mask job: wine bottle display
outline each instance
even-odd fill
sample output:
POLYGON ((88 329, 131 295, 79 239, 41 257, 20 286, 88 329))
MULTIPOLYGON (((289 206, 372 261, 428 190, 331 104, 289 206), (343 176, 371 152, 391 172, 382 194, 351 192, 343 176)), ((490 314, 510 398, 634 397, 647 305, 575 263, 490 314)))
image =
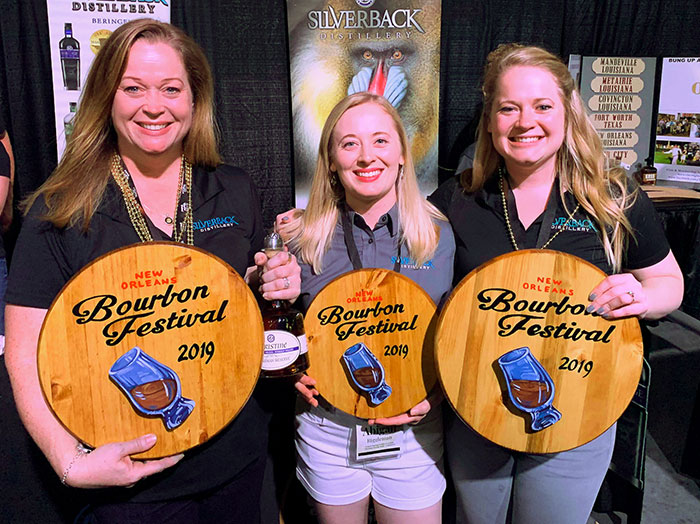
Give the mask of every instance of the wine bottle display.
MULTIPOLYGON (((264 352, 262 368, 262 376, 270 378, 287 377, 301 373, 309 367, 308 352, 303 322, 303 315, 297 310, 291 307, 286 300, 274 300, 267 303, 262 312, 264 328, 264 352)), ((283 241, 277 233, 271 233, 265 237, 264 246, 264 252, 270 258, 284 250, 283 241)))
POLYGON ((64 28, 65 37, 59 41, 59 46, 62 74, 64 87, 68 90, 80 90, 80 49, 79 42, 73 36, 72 23, 65 23, 64 28))
POLYGON ((68 140, 73 131, 73 121, 77 108, 77 102, 69 102, 69 113, 64 116, 64 130, 66 142, 68 140))

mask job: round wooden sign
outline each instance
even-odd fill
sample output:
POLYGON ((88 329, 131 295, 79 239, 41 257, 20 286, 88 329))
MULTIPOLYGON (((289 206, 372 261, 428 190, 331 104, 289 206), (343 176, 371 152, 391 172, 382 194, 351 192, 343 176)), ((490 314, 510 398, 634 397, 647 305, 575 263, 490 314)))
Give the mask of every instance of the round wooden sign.
POLYGON ((362 269, 347 273, 326 285, 314 299, 305 316, 305 326, 311 362, 308 374, 317 380, 317 390, 335 407, 360 418, 377 418, 397 415, 406 411, 425 398, 436 382, 432 347, 436 307, 429 295, 409 278, 385 269, 362 269))
POLYGON ((42 389, 51 408, 65 427, 80 440, 93 447, 112 442, 129 440, 148 433, 157 434, 157 445, 137 458, 156 458, 178 453, 205 442, 229 423, 239 412, 253 391, 261 368, 263 348, 263 329, 259 308, 249 288, 236 271, 220 259, 200 249, 169 242, 153 242, 122 248, 102 256, 85 267, 66 284, 49 309, 41 330, 38 349, 38 367, 42 389))
POLYGON ((535 453, 554 453, 583 445, 600 435, 616 421, 630 402, 640 378, 643 354, 642 340, 638 321, 634 318, 609 321, 594 313, 587 313, 588 294, 607 276, 595 266, 572 255, 548 250, 521 250, 495 258, 468 274, 455 289, 441 313, 436 334, 436 358, 439 378, 449 402, 461 418, 481 435, 500 445, 514 450, 535 453))

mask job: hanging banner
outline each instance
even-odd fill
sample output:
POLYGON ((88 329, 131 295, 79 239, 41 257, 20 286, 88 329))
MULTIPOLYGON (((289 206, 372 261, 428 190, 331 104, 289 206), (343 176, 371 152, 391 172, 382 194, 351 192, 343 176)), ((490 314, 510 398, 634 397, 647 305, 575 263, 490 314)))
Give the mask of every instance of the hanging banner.
POLYGON ((289 25, 296 206, 305 208, 316 164, 321 131, 331 109, 346 95, 364 91, 371 91, 386 97, 399 112, 407 132, 421 192, 428 194, 437 187, 441 1, 435 0, 287 0, 289 25))
POLYGON ((654 155, 654 163, 658 171, 657 179, 670 184, 690 188, 700 188, 700 58, 664 58, 661 81, 658 115, 656 125, 656 139, 654 155))
POLYGON ((140 18, 151 18, 165 22, 170 22, 170 11, 169 0, 119 0, 108 2, 82 2, 66 0, 47 0, 47 4, 55 113, 55 125, 59 160, 65 148, 66 138, 72 131, 72 120, 78 105, 83 85, 90 67, 102 44, 117 27, 129 21, 140 18))
POLYGON ((580 90, 583 101, 590 113, 590 117, 601 139, 606 156, 619 161, 624 168, 635 170, 648 158, 652 126, 653 110, 654 82, 656 63, 656 58, 624 57, 598 57, 584 56, 581 63, 580 90))

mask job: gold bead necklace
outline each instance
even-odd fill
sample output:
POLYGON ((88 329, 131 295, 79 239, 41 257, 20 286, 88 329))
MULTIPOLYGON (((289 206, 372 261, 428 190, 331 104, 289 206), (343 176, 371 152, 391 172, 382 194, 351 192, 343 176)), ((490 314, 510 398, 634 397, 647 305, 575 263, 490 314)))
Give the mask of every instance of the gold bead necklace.
MULTIPOLYGON (((176 242, 181 242, 185 230, 186 234, 185 242, 189 245, 194 245, 193 232, 192 193, 192 166, 182 154, 178 184, 175 202, 175 209, 172 220, 173 226, 172 238, 176 242), (187 206, 179 232, 177 225, 177 218, 179 203, 183 189, 183 184, 188 194, 187 206)), ((134 228, 142 242, 154 241, 144 217, 144 213, 136 198, 134 191, 129 185, 128 176, 124 168, 121 157, 118 153, 114 153, 111 163, 111 174, 121 191, 129 217, 134 228)))
MULTIPOLYGON (((505 188, 505 179, 503 175, 503 168, 499 166, 499 186, 500 192, 508 234, 515 251, 519 251, 511 225, 508 211, 505 188)), ((563 229, 563 227, 550 237, 544 245, 542 245, 541 249, 545 249, 559 234, 563 229)), ((573 211, 569 214, 566 222, 564 225, 568 224, 580 207, 580 204, 577 204, 573 211)), ((547 227, 544 223, 541 227, 547 227)))

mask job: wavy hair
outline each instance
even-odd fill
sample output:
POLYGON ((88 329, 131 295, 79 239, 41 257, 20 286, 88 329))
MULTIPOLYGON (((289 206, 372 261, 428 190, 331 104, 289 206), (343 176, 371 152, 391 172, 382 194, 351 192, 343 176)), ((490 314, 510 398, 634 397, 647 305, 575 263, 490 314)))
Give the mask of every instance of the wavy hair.
POLYGON ((504 161, 495 148, 488 130, 489 120, 499 80, 502 74, 510 68, 517 66, 537 67, 546 70, 554 77, 565 108, 565 141, 557 154, 556 163, 562 197, 565 190, 570 190, 584 210, 594 217, 599 226, 606 257, 616 272, 620 270, 627 242, 633 231, 625 213, 636 197, 636 188, 630 191, 628 187, 628 179, 623 168, 609 166, 599 136, 589 119, 577 88, 566 66, 559 57, 542 48, 515 44, 502 44, 488 55, 484 72, 482 89, 483 107, 477 133, 477 143, 473 168, 462 173, 461 183, 465 191, 472 192, 481 188, 487 180, 495 174, 504 161))
POLYGON ((23 202, 25 213, 37 198, 43 195, 48 209, 42 218, 60 228, 80 224, 85 231, 103 196, 110 174, 110 161, 114 152, 118 151, 116 134, 111 118, 112 103, 126 66, 131 48, 136 41, 143 39, 153 43, 163 42, 175 49, 182 59, 193 96, 194 110, 191 128, 183 141, 183 150, 187 159, 194 164, 213 167, 221 163, 217 145, 217 137, 213 103, 213 80, 206 56, 196 42, 180 29, 172 25, 151 19, 138 19, 119 26, 101 47, 89 72, 74 120, 74 130, 67 142, 65 151, 58 165, 46 182, 23 202))
POLYGON ((289 230, 292 238, 290 244, 303 262, 310 264, 317 273, 322 272, 322 259, 330 246, 339 216, 340 208, 345 199, 345 191, 330 168, 332 159, 332 135, 338 121, 348 109, 365 104, 379 105, 392 119, 399 138, 404 159, 403 176, 397 177, 396 187, 401 236, 400 241, 405 243, 412 258, 420 265, 432 257, 439 242, 439 228, 432 219, 447 220, 441 212, 421 196, 419 191, 407 136, 399 115, 394 107, 383 97, 368 93, 357 93, 342 99, 331 111, 322 130, 318 153, 318 158, 306 212, 292 224, 289 230))

